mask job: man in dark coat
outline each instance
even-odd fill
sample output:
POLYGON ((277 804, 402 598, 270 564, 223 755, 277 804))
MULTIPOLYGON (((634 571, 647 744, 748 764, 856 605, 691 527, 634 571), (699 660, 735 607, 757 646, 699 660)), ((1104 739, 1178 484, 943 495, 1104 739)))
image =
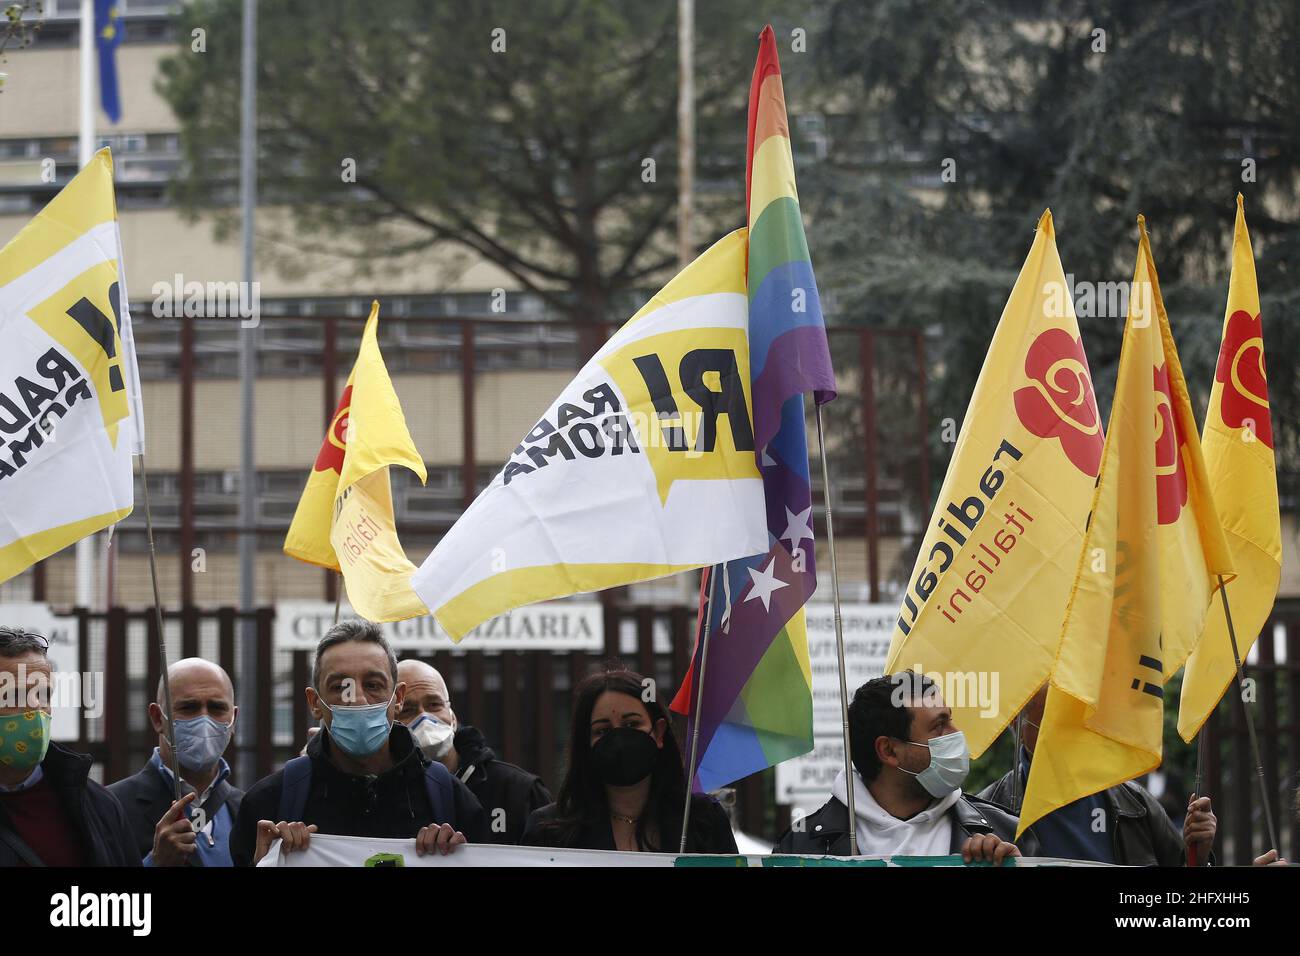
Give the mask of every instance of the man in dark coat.
MULTIPOLYGON (((952 722, 951 709, 944 705, 936 685, 924 676, 904 672, 871 680, 857 689, 848 711, 858 854, 872 856, 961 854, 966 861, 999 862, 1022 853, 1014 842, 1017 819, 997 805, 963 793, 960 788, 970 765, 964 737, 952 722)), ((796 820, 774 848, 774 854, 850 855, 850 822, 847 804, 849 782, 842 771, 833 785, 831 799, 815 813, 796 820)), ((1036 854, 1036 846, 1030 840, 1021 844, 1028 856, 1036 854)))
POLYGON ((141 860, 120 804, 106 789, 88 778, 92 759, 51 742, 52 687, 47 638, 19 628, 0 626, 0 729, 0 866, 138 866, 141 860))
MULTIPOLYGON (((1131 781, 1082 798, 1041 818, 1028 829, 1038 840, 1043 856, 1134 866, 1184 866, 1188 847, 1198 848, 1198 865, 1209 865, 1217 823, 1208 797, 1192 797, 1180 835, 1157 799, 1138 783, 1131 781)), ((979 795, 1019 813, 1049 689, 1045 685, 1027 704, 1023 713, 1023 752, 1020 787, 1015 787, 1015 767, 979 795)))
POLYGON ((333 626, 318 643, 311 687, 306 688, 308 707, 324 727, 307 745, 305 756, 253 785, 245 794, 231 841, 231 855, 236 865, 256 865, 279 837, 286 853, 308 848, 312 832, 390 839, 415 839, 417 853, 448 853, 464 842, 484 842, 488 826, 481 806, 467 787, 440 764, 427 764, 408 729, 394 718, 404 705, 405 687, 398 679, 396 658, 376 624, 351 620, 333 626), (435 811, 434 798, 444 793, 442 819, 435 811))
POLYGON ((149 704, 149 718, 158 736, 158 745, 140 772, 109 786, 127 815, 145 866, 232 866, 228 842, 244 794, 227 781, 231 770, 222 756, 232 736, 237 713, 232 682, 220 666, 199 657, 179 660, 168 669, 174 731, 176 736, 182 799, 174 803, 175 781, 172 771, 173 758, 162 707, 164 696, 160 680, 156 701, 149 704))
POLYGON ((435 668, 418 659, 406 659, 398 663, 398 677, 406 686, 406 696, 398 719, 412 731, 426 758, 439 760, 474 792, 487 815, 488 827, 486 842, 513 845, 518 843, 531 812, 552 802, 553 798, 538 776, 508 762, 498 759, 482 733, 474 727, 459 724, 443 677, 435 668))

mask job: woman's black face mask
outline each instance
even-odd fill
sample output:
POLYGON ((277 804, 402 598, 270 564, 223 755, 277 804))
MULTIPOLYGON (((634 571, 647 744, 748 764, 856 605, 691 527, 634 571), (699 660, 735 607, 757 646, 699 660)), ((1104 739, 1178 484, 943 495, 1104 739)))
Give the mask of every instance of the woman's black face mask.
POLYGON ((613 786, 630 786, 640 782, 650 775, 658 758, 659 748, 652 734, 630 727, 616 727, 604 733, 592 746, 592 757, 597 774, 605 784, 613 786))

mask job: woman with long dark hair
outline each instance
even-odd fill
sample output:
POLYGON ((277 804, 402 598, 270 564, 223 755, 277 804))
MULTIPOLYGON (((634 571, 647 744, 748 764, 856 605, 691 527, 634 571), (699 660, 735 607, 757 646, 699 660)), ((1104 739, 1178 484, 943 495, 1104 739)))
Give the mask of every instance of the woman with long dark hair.
MULTIPOLYGON (((610 850, 678 852, 687 785, 681 755, 666 712, 656 699, 647 700, 642 676, 621 667, 590 675, 576 687, 566 775, 555 802, 532 812, 520 842, 525 845, 610 850)), ((738 852, 726 812, 711 798, 697 794, 693 796, 686 852, 695 853, 733 854, 738 852)))

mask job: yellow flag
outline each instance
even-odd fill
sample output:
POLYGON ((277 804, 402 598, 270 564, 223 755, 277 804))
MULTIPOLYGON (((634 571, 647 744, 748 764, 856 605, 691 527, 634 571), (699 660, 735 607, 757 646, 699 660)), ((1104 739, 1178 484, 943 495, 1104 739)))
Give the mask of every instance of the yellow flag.
POLYGON ((1035 239, 998 324, 970 403, 937 504, 902 601, 885 670, 890 674, 906 668, 937 678, 974 755, 980 755, 1049 676, 1059 640, 1059 625, 1068 599, 1102 455, 1103 433, 1071 296, 1056 247, 1051 213, 1040 218, 1035 239))
MULTIPOLYGON (((1253 256, 1241 198, 1238 194, 1230 283, 1218 363, 1202 433, 1206 469, 1237 576, 1222 591, 1227 597, 1243 661, 1271 612, 1279 585, 1281 569, 1281 530, 1260 306, 1253 256)), ((1235 675, 1235 662, 1221 598, 1213 603, 1199 642, 1184 671, 1178 724, 1181 737, 1191 742, 1235 675)))
POLYGON ((1154 769, 1162 759, 1163 685, 1180 667, 1200 633, 1217 575, 1230 573, 1230 560, 1214 508, 1185 384, 1163 304, 1143 219, 1139 217, 1141 233, 1116 386, 1099 481, 1067 611, 1020 818, 1018 834, 1050 811, 1154 769))
POLYGON ((411 588, 410 578, 416 567, 407 559, 396 534, 388 467, 401 464, 426 481, 426 470, 407 429, 401 407, 380 353, 377 337, 379 303, 375 301, 368 319, 357 359, 291 525, 284 548, 287 555, 342 571, 350 603, 361 616, 372 621, 394 621, 429 613, 411 588))

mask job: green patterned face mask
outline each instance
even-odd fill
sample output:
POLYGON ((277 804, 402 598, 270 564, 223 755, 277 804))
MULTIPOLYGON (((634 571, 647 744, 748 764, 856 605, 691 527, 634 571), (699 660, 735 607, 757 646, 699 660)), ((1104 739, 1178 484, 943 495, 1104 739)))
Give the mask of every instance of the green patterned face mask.
POLYGON ((50 738, 51 716, 43 711, 35 710, 0 717, 0 764, 9 769, 20 770, 29 770, 41 762, 46 754, 50 738))

